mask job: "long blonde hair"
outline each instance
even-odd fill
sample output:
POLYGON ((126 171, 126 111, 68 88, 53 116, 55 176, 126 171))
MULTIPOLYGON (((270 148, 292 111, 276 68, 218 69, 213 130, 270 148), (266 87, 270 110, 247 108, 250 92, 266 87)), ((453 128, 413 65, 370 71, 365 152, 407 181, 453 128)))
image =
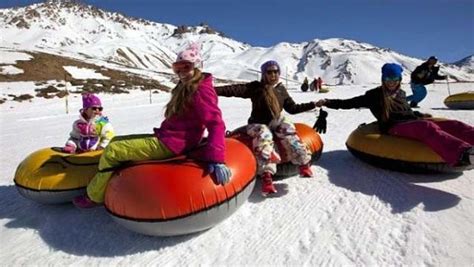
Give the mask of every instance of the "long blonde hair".
POLYGON ((185 112, 193 94, 197 89, 199 84, 205 76, 202 73, 199 69, 195 68, 193 77, 188 81, 184 82, 180 81, 178 83, 171 93, 171 98, 166 107, 165 114, 165 118, 168 119, 174 115, 180 115, 185 112))
MULTIPOLYGON (((391 112, 395 109, 400 109, 403 105, 397 101, 396 102, 394 97, 393 99, 393 96, 386 87, 384 83, 383 82, 381 88, 382 92, 381 96, 382 108, 382 121, 386 122, 389 118, 391 112)), ((399 91, 401 86, 401 82, 400 81, 398 88, 395 90, 399 91)))
POLYGON ((274 91, 274 86, 271 85, 267 82, 265 77, 262 77, 262 81, 261 82, 263 86, 263 94, 266 105, 269 107, 273 120, 279 117, 282 109, 279 102, 277 97, 274 91))

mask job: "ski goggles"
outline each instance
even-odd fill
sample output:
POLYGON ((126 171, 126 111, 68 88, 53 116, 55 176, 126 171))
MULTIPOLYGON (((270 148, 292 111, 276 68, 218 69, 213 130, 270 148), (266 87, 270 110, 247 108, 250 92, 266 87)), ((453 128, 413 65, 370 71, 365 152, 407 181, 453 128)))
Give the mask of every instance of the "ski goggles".
POLYGON ((384 81, 395 81, 393 82, 397 81, 401 81, 401 77, 394 76, 392 77, 386 77, 385 76, 384 81))
POLYGON ((194 64, 192 62, 186 61, 179 61, 181 62, 176 62, 172 64, 172 68, 175 73, 177 74, 181 72, 185 72, 185 73, 190 71, 194 68, 194 64))
POLYGON ((270 75, 273 74, 279 74, 279 70, 268 70, 267 69, 266 74, 270 75))

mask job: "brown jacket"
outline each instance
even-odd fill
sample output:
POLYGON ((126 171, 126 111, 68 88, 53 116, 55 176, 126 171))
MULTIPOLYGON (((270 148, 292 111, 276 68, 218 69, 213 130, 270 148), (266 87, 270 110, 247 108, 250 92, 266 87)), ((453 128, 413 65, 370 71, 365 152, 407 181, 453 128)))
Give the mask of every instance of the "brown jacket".
MULTIPOLYGON (((252 105, 251 117, 247 120, 249 124, 256 123, 268 125, 272 119, 270 108, 266 104, 263 93, 263 84, 257 80, 249 83, 215 87, 216 92, 220 96, 231 97, 250 98, 252 105)), ((284 110, 291 114, 295 114, 307 111, 315 108, 316 107, 314 102, 300 104, 296 104, 292 98, 291 98, 286 89, 280 82, 274 89, 280 105, 284 110)))

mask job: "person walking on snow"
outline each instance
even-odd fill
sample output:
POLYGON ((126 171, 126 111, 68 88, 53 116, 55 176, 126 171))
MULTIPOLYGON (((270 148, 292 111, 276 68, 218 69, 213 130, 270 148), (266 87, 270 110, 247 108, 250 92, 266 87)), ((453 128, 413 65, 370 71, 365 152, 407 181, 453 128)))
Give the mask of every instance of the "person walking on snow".
POLYGON ((82 95, 83 108, 78 112, 80 113, 79 118, 73 122, 72 129, 70 136, 62 150, 67 153, 81 153, 94 150, 99 150, 106 147, 115 134, 112 126, 107 117, 103 116, 102 113, 103 109, 101 101, 96 95, 87 93, 82 95))
POLYGON ((314 78, 312 82, 311 82, 309 87, 311 91, 319 92, 318 91, 318 79, 316 78, 314 78))
POLYGON ((309 150, 296 134, 296 130, 294 125, 288 118, 281 113, 283 109, 291 114, 295 114, 307 111, 315 108, 315 102, 300 104, 296 104, 287 91, 283 84, 279 82, 280 72, 280 66, 276 61, 270 60, 261 65, 261 70, 262 76, 260 81, 254 81, 249 83, 215 87, 218 96, 247 98, 251 100, 252 104, 251 114, 246 127, 246 132, 252 139, 253 151, 257 159, 258 165, 258 173, 262 178, 262 192, 264 195, 276 193, 277 191, 273 183, 273 176, 276 172, 276 164, 280 162, 281 158, 275 149, 274 138, 282 145, 284 150, 279 153, 286 153, 287 157, 294 164, 299 165, 299 174, 304 177, 311 177, 313 176, 310 166, 311 155, 309 150))
POLYGON ((318 77, 317 82, 317 88, 319 92, 322 88, 322 84, 323 82, 321 77, 318 77))
POLYGON ((438 74, 439 70, 439 66, 435 66, 438 60, 435 56, 431 56, 428 60, 417 67, 415 69, 411 74, 411 82, 410 84, 413 94, 407 97, 407 101, 410 102, 410 107, 417 107, 420 102, 425 98, 427 94, 427 90, 425 86, 434 82, 434 80, 440 80, 447 79, 447 76, 441 75, 438 74))
POLYGON ((309 89, 309 82, 307 77, 305 77, 305 78, 302 85, 301 84, 301 89, 304 93, 305 92, 309 89))
POLYGON ((191 44, 188 48, 178 54, 177 60, 171 65, 180 80, 171 93, 171 98, 166 106, 165 119, 161 124, 160 128, 154 128, 154 134, 122 136, 114 138, 104 151, 99 161, 98 172, 93 178, 87 187, 87 194, 74 198, 73 203, 80 208, 90 208, 103 203, 106 189, 113 172, 122 162, 165 159, 180 155, 186 154, 197 147, 203 138, 204 132, 207 128, 208 133, 207 142, 203 148, 193 152, 195 157, 208 163, 208 169, 218 184, 224 185, 230 180, 231 172, 224 162, 225 148, 225 125, 222 119, 221 111, 218 107, 218 99, 212 83, 212 75, 200 71, 201 58, 197 44, 191 44))
POLYGON ((443 159, 447 163, 451 166, 474 165, 474 127, 456 120, 434 120, 430 119, 431 115, 418 112, 412 110, 406 99, 404 91, 400 89, 402 77, 402 66, 392 63, 383 64, 382 71, 382 85, 374 89, 369 90, 363 95, 344 100, 336 99, 324 99, 320 100, 315 104, 319 107, 324 106, 335 109, 369 108, 371 112, 376 118, 381 132, 385 134, 417 140, 427 145, 443 159))

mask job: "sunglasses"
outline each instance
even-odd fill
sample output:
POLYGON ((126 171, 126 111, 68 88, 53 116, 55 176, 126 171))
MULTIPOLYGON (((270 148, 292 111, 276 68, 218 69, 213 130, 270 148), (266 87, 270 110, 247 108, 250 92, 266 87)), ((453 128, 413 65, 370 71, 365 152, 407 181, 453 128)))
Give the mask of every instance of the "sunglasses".
POLYGON ((271 74, 279 74, 279 70, 268 70, 267 69, 266 74, 270 75, 271 74))
POLYGON ((103 109, 103 107, 92 107, 90 108, 94 111, 102 111, 103 109))
POLYGON ((401 78, 399 77, 386 77, 385 76, 384 81, 394 81, 392 82, 398 81, 396 82, 401 81, 401 78))
POLYGON ((192 70, 194 66, 194 64, 193 63, 184 61, 185 62, 176 62, 172 64, 172 68, 175 73, 177 74, 181 72, 188 72, 192 70))

